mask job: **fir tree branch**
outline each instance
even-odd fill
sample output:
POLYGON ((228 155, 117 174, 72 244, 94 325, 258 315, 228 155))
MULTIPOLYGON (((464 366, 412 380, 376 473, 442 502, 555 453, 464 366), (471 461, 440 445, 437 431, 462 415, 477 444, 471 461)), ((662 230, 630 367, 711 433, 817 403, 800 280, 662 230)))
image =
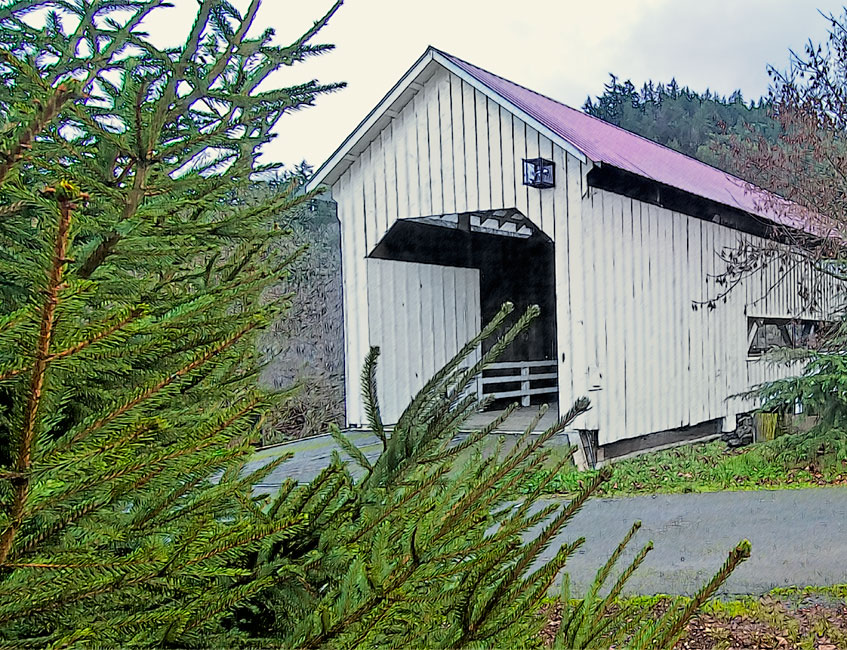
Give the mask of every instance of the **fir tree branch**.
POLYGON ((28 397, 24 410, 18 446, 14 462, 15 470, 21 474, 21 478, 13 480, 14 499, 10 511, 10 520, 0 536, 0 564, 4 563, 10 554, 15 537, 23 522, 29 492, 32 449, 37 429, 50 344, 52 339, 56 308, 59 301, 59 293, 62 286, 67 253, 74 196, 57 196, 59 216, 52 258, 42 304, 38 338, 34 352, 35 360, 30 381, 28 397))
POLYGON ((204 353, 163 380, 152 386, 110 413, 96 421, 89 426, 72 436, 70 443, 77 443, 89 435, 143 402, 174 382, 207 362, 216 355, 231 347, 246 335, 257 327, 258 323, 251 323, 230 336, 217 345, 212 346, 204 353))
MULTIPOLYGON (((366 414, 369 423, 373 431, 382 443, 383 453, 387 448, 387 439, 383 424, 377 391, 376 378, 377 363, 380 352, 380 347, 372 346, 366 356, 362 371, 361 382, 366 414)), ((371 472, 373 468, 368 463, 368 471, 371 472)))
MULTIPOLYGON (((0 152, 0 183, 2 183, 14 164, 21 158, 24 150, 30 149, 33 141, 58 114, 64 104, 75 96, 75 91, 68 85, 60 84, 46 101, 40 104, 38 113, 18 136, 11 148, 0 152)), ((6 51, 0 50, 0 57, 8 62, 16 61, 15 57, 6 51)))
MULTIPOLYGON (((94 335, 94 336, 58 352, 49 354, 45 359, 45 363, 51 363, 55 361, 77 353, 90 346, 110 336, 116 332, 122 329, 131 322, 138 318, 143 312, 140 310, 132 310, 126 317, 118 321, 111 326, 94 335)), ((6 380, 33 369, 33 365, 15 369, 0 375, 0 381, 6 380)))
POLYGON ((20 201, 4 206, 0 206, 0 219, 15 215, 19 213, 25 205, 25 201, 20 201))
POLYGON ((750 557, 751 545, 748 540, 742 540, 729 554, 724 564, 705 586, 700 589, 695 596, 690 600, 681 613, 674 615, 672 611, 665 615, 661 622, 664 626, 657 639, 651 639, 657 647, 671 647, 678 639, 690 619, 697 611, 715 592, 726 580, 736 567, 750 557))

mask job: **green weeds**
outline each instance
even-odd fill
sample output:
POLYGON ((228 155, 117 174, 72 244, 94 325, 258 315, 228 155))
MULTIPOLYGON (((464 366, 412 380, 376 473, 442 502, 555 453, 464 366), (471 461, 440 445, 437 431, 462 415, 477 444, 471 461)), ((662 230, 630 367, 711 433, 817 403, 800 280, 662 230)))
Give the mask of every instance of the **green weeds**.
MULTIPOLYGON (((730 450, 720 441, 682 446, 614 462, 612 478, 600 491, 603 496, 630 495, 648 493, 675 493, 794 488, 847 484, 847 432, 832 430, 824 433, 814 432, 792 434, 737 450, 730 450)), ((555 474, 544 489, 548 493, 573 493, 594 476, 596 471, 579 472, 571 465, 555 474)), ((551 469, 541 469, 531 476, 523 487, 523 492, 530 493, 549 476, 551 469)))

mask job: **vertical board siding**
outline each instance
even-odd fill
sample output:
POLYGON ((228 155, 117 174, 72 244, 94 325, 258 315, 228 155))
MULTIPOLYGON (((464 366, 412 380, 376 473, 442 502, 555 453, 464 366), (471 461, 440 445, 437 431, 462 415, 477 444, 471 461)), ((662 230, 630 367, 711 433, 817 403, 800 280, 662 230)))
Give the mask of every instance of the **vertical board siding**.
POLYGON ((601 386, 594 400, 599 412, 595 419, 601 444, 726 417, 754 407, 755 403, 733 397, 760 383, 797 374, 799 364, 775 365, 747 357, 747 316, 819 318, 820 314, 803 308, 798 295, 795 275, 772 264, 750 277, 724 298, 716 300, 713 308, 698 303, 718 297, 723 287, 714 280, 725 268, 720 252, 737 247, 742 235, 730 228, 594 188, 582 202, 585 278, 591 296, 585 308, 589 368, 595 365, 601 386))
POLYGON ((557 147, 552 150, 553 159, 564 182, 554 195, 553 241, 559 243, 554 248, 554 266, 556 282, 556 310, 558 382, 559 392, 560 414, 564 412, 578 396, 574 394, 574 356, 573 352, 574 332, 572 321, 570 286, 570 274, 569 228, 567 186, 566 172, 567 174, 566 152, 557 147))
POLYGON ((421 215, 422 193, 423 183, 419 167, 420 159, 418 136, 418 128, 414 100, 404 108, 404 128, 406 140, 406 162, 408 184, 406 190, 408 194, 407 214, 400 216, 421 215))
POLYGON ((411 209, 410 204, 408 148, 407 127, 408 115, 402 111, 392 122, 392 127, 397 188, 397 214, 392 216, 395 220, 401 216, 409 214, 411 209))
POLYGON ((522 159, 526 157, 527 126, 516 117, 511 116, 512 125, 514 160, 513 164, 517 166, 515 171, 516 177, 515 181, 516 193, 516 208, 529 217, 529 199, 528 188, 522 184, 522 159))
MULTIPOLYGON (((540 214, 539 219, 541 223, 541 230, 555 242, 554 209, 554 205, 557 193, 556 186, 551 190, 538 192, 540 200, 540 214)), ((554 146, 552 142, 545 136, 539 135, 538 139, 539 145, 539 155, 554 162, 554 171, 560 175, 565 171, 561 169, 555 169, 555 158, 553 150, 554 146)), ((560 178, 560 182, 564 179, 560 178)))
POLYGON ((381 240, 388 228, 388 191, 386 178, 388 171, 385 142, 390 132, 390 124, 373 143, 372 163, 374 167, 374 205, 376 226, 373 241, 374 246, 381 240))
MULTIPOLYGON (((368 259, 367 305, 368 319, 371 324, 369 345, 381 347, 381 354, 377 373, 378 393, 384 421, 388 424, 394 424, 411 399, 431 376, 459 351, 460 347, 473 337, 480 328, 479 270, 376 259, 368 259)), ((366 424, 361 418, 351 424, 366 424)))
MULTIPOLYGON (((342 304, 344 328, 345 388, 345 410, 348 422, 354 415, 358 416, 358 405, 355 396, 357 392, 351 382, 352 374, 350 368, 353 359, 355 359, 353 346, 358 337, 357 332, 360 308, 354 288, 355 268, 354 270, 355 251, 352 241, 352 228, 349 220, 341 220, 341 258, 343 291, 342 292, 342 304)), ((351 213, 352 198, 349 189, 349 180, 350 174, 348 170, 337 182, 332 189, 337 202, 338 215, 351 213)))
MULTIPOLYGON (((541 200, 542 194, 548 194, 550 191, 541 191, 532 188, 528 188, 528 205, 526 214, 535 216, 533 220, 542 230, 546 232, 541 200)), ((526 152, 525 157, 530 158, 535 158, 540 155, 539 146, 539 136, 538 132, 526 126, 525 130, 526 136, 526 152)))
MULTIPOLYGON (((358 305, 362 306, 367 304, 367 275, 364 252, 367 248, 367 232, 360 229, 355 225, 366 222, 364 191, 364 177, 361 157, 351 168, 352 219, 350 219, 352 234, 352 246, 354 254, 352 271, 353 275, 353 287, 358 305)), ((354 354, 353 363, 360 367, 368 351, 368 319, 367 310, 362 307, 354 317, 360 320, 357 326, 357 338, 352 349, 354 354)), ((359 394, 358 380, 359 372, 351 382, 356 385, 355 394, 359 394)), ((359 409, 361 414, 363 408, 359 402, 359 409)))
MULTIPOLYGON (((594 277, 586 273, 586 240, 583 225, 585 211, 589 220, 592 215, 587 209, 582 194, 583 164, 557 147, 556 153, 564 163, 561 170, 565 172, 561 190, 556 195, 565 209, 567 238, 556 243, 555 250, 557 265, 557 315, 566 315, 570 320, 571 329, 569 339, 562 338, 563 329, 559 328, 559 393, 560 413, 565 411, 576 398, 590 396, 589 385, 589 342, 586 325, 588 311, 586 301, 588 279, 594 277), (564 394, 566 383, 563 379, 564 375, 570 377, 571 394, 564 394), (562 306, 566 296, 569 307, 562 306), (567 291, 562 290, 567 283, 567 291)), ((583 428, 596 428, 598 410, 596 405, 574 424, 583 428)))

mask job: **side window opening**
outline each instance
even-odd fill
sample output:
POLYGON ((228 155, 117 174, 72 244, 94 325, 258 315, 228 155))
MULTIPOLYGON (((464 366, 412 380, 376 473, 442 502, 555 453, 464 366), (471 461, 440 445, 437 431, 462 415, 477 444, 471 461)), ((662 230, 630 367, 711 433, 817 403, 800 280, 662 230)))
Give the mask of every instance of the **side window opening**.
POLYGON ((758 357, 770 350, 777 348, 804 348, 819 349, 834 324, 827 321, 821 321, 802 319, 748 318, 748 357, 758 357))

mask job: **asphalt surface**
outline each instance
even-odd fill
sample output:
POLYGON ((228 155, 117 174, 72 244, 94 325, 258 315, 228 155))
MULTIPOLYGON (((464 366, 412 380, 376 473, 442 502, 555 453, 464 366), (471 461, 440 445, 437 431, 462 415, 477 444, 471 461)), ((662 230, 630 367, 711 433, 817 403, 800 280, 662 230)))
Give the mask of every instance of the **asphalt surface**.
MULTIPOLYGON (((799 586, 823 586, 847 583, 847 487, 641 496, 590 500, 547 551, 545 558, 552 556, 561 544, 585 536, 586 542, 566 566, 576 593, 588 586, 598 569, 637 519, 643 523, 621 563, 621 569, 642 545, 651 539, 656 546, 628 583, 627 594, 692 594, 719 569, 731 548, 744 537, 752 541, 752 557, 737 568, 720 592, 727 594, 762 594, 776 587, 799 586)), ((253 462, 259 465, 289 450, 294 454, 257 488, 261 491, 271 491, 288 476, 305 481, 325 467, 335 447, 330 437, 322 437, 260 451, 253 462)), ((353 440, 370 459, 379 453, 379 442, 369 433, 353 433, 353 440)))
POLYGON ((762 594, 774 588, 793 586, 824 586, 847 583, 847 488, 834 488, 725 492, 697 494, 656 495, 590 500, 548 552, 563 542, 583 536, 587 539, 583 549, 568 564, 567 569, 576 588, 587 586, 601 563, 615 548, 635 520, 642 520, 642 528, 631 543, 627 558, 649 539, 656 546, 628 583, 625 592, 639 594, 667 593, 691 595, 718 570, 735 544, 745 538, 752 542, 752 557, 735 570, 721 590, 725 594, 762 594))

